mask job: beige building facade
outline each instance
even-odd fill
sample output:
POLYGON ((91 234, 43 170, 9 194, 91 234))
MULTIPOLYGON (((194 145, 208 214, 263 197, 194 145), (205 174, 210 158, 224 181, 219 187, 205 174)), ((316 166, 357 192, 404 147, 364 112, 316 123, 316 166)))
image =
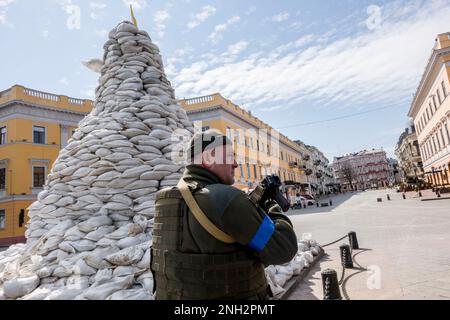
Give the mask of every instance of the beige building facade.
POLYGON ((437 36, 433 50, 409 111, 408 116, 413 118, 420 150, 426 179, 435 186, 440 186, 449 185, 450 163, 450 60, 450 32, 448 32, 437 36))
POLYGON ((179 101, 197 130, 217 129, 228 136, 234 143, 236 158, 239 166, 235 171, 235 186, 245 191, 252 189, 266 176, 272 174, 278 174, 288 195, 296 192, 298 184, 306 184, 306 176, 303 168, 304 162, 301 156, 303 148, 267 124, 256 117, 250 112, 242 108, 217 93, 210 95, 181 100, 179 101))
POLYGON ((395 149, 395 153, 397 158, 399 162, 399 168, 402 173, 402 184, 416 184, 423 180, 424 176, 423 166, 421 154, 417 137, 414 124, 412 122, 412 125, 405 129, 405 130, 400 136, 397 144, 395 149))

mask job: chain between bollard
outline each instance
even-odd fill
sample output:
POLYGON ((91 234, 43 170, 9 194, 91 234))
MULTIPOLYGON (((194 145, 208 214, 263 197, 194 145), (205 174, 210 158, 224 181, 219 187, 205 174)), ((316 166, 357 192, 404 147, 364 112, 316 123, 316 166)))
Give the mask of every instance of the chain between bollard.
POLYGON ((360 249, 356 235, 356 232, 352 231, 347 234, 347 235, 340 238, 321 247, 325 247, 331 245, 340 241, 348 237, 350 245, 344 244, 340 246, 342 271, 339 281, 337 279, 337 274, 335 270, 331 269, 327 269, 322 272, 322 278, 324 294, 324 300, 342 300, 342 299, 339 287, 342 287, 342 295, 346 300, 350 300, 344 284, 351 277, 356 274, 349 275, 346 279, 345 270, 346 268, 350 268, 355 269, 360 271, 356 273, 359 273, 368 270, 355 262, 358 267, 359 268, 355 268, 353 264, 353 257, 361 252, 365 251, 365 249, 353 255, 353 249, 358 250, 360 249), (332 291, 334 293, 329 293, 332 291))

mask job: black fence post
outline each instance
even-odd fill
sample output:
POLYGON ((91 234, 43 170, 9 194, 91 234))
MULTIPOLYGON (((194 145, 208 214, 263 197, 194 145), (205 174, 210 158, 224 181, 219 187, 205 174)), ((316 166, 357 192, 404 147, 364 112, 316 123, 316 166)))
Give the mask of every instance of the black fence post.
POLYGON ((349 245, 345 244, 344 244, 340 246, 341 260, 343 267, 348 268, 353 268, 353 263, 350 249, 349 245))
POLYGON ((348 233, 349 242, 352 249, 359 249, 359 246, 356 234, 356 232, 352 231, 348 233))
POLYGON ((327 269, 321 272, 324 296, 323 300, 342 300, 336 271, 332 269, 327 269))

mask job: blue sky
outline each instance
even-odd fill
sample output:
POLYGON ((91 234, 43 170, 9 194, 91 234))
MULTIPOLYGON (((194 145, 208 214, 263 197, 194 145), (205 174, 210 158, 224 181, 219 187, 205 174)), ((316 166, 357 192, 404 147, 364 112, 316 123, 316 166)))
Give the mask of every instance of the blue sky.
POLYGON ((450 31, 450 0, 399 0, 395 1, 361 0, 302 1, 298 0, 229 0, 225 1, 187 0, 39 0, 0 0, 0 91, 18 83, 35 89, 82 98, 92 98, 99 76, 82 65, 80 61, 103 57, 102 48, 109 31, 122 20, 129 19, 128 3, 133 3, 140 28, 149 32, 154 42, 160 47, 168 77, 174 87, 178 98, 185 98, 218 92, 293 139, 300 139, 321 149, 328 158, 364 149, 383 147, 392 157, 395 145, 407 122, 406 115, 430 54, 437 34, 450 31), (357 116, 326 122, 321 121, 350 115, 363 112, 357 116))

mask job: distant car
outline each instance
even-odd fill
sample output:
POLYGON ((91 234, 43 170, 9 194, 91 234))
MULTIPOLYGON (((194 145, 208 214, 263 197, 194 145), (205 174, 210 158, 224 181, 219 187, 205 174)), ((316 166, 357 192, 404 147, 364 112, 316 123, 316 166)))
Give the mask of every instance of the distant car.
POLYGON ((309 206, 312 206, 316 204, 316 201, 313 199, 306 198, 305 196, 300 196, 300 200, 302 204, 305 204, 309 206))
POLYGON ((306 194, 302 196, 305 198, 311 200, 316 200, 311 196, 312 195, 306 194))

